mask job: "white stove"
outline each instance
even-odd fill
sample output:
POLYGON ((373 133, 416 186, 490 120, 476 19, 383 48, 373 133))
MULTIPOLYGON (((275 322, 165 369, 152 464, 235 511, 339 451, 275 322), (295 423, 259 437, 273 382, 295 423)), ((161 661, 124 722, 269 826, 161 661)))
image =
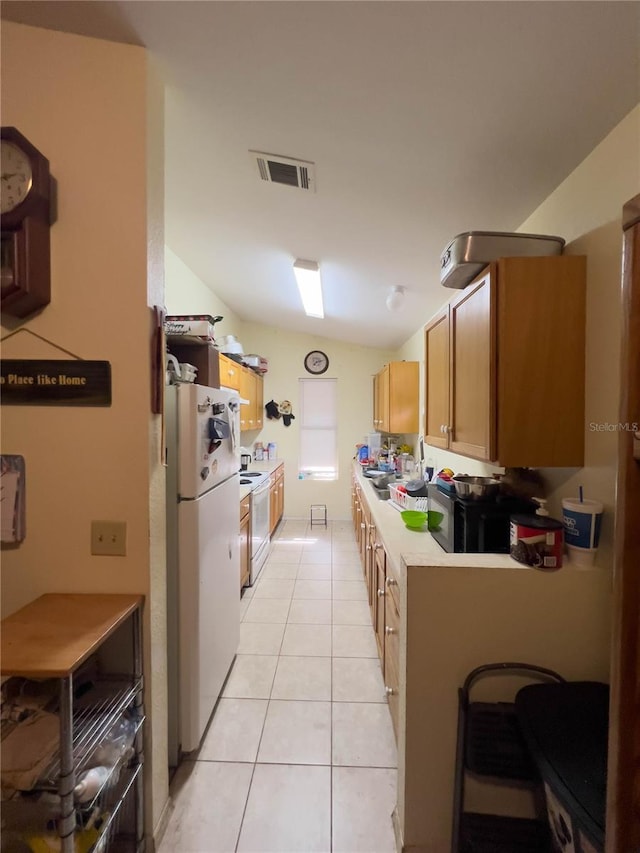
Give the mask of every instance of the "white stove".
POLYGON ((251 485, 253 490, 267 479, 269 479, 269 474, 265 472, 247 471, 239 471, 240 485, 251 485))
POLYGON ((249 586, 253 586, 268 556, 270 539, 270 476, 267 472, 247 471, 239 471, 240 485, 251 485, 251 542, 250 573, 249 586))

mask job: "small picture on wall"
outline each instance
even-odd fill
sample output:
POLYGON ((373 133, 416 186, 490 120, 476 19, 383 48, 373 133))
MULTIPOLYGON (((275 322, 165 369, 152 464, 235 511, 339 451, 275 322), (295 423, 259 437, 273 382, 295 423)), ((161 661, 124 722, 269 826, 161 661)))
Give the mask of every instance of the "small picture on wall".
POLYGON ((1 543, 16 543, 24 540, 26 532, 25 505, 25 462, 23 456, 2 454, 0 458, 0 539, 1 543))

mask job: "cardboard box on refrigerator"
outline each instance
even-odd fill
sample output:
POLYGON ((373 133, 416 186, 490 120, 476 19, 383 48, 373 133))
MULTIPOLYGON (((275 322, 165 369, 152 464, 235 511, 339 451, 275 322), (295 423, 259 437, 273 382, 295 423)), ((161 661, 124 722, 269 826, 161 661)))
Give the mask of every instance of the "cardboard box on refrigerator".
POLYGON ((216 388, 220 388, 219 357, 219 352, 212 343, 181 342, 175 339, 168 339, 167 344, 169 352, 175 356, 181 364, 186 363, 193 365, 197 370, 195 384, 216 388))

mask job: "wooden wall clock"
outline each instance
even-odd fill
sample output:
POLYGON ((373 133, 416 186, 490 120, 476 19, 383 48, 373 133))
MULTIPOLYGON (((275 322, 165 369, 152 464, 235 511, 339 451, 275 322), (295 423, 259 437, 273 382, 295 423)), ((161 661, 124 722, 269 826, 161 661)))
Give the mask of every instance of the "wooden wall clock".
POLYGON ((1 169, 0 192, 1 250, 0 287, 0 312, 23 318, 50 302, 50 263, 51 181, 48 161, 15 127, 0 127, 0 161, 1 169))

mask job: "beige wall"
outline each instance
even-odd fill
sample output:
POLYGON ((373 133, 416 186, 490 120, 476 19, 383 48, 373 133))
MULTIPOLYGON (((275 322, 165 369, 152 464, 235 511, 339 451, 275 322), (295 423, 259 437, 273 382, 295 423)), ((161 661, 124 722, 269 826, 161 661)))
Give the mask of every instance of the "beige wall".
POLYGON ((310 504, 315 503, 327 504, 329 519, 344 519, 350 516, 350 471, 356 443, 363 442, 367 433, 371 431, 373 402, 372 397, 373 375, 392 358, 392 351, 364 347, 302 334, 293 334, 281 329, 246 323, 242 331, 242 340, 245 350, 265 355, 269 360, 269 371, 264 377, 264 393, 265 403, 272 399, 278 402, 285 399, 291 401, 296 418, 300 417, 298 385, 301 378, 312 378, 303 367, 304 356, 312 349, 320 349, 329 356, 330 366, 322 378, 336 378, 338 398, 338 453, 339 479, 330 483, 298 479, 299 420, 295 420, 286 428, 281 420, 265 420, 261 433, 246 433, 251 441, 276 442, 279 456, 285 461, 285 516, 308 518, 310 504))
MULTIPOLYGON (((154 826, 167 797, 166 735, 163 729, 163 709, 166 705, 163 597, 156 594, 164 587, 164 473, 160 464, 159 419, 150 414, 150 301, 162 303, 162 184, 157 182, 163 151, 153 153, 153 139, 147 135, 147 120, 162 128, 162 96, 156 90, 151 111, 148 96, 156 82, 143 49, 2 22, 2 124, 16 126, 49 159, 58 189, 58 217, 51 229, 52 301, 41 313, 21 322, 3 316, 2 335, 15 328, 28 329, 83 358, 109 360, 112 372, 112 405, 108 407, 2 407, 2 452, 24 455, 26 462, 26 539, 20 546, 2 548, 2 615, 8 614, 44 592, 134 592, 146 595, 145 628, 146 702, 150 714, 147 732, 147 782, 152 782, 153 806, 148 809, 148 822, 154 826), (95 557, 90 554, 91 519, 121 520, 127 522, 127 556, 95 557), (153 193, 148 193, 147 164, 155 172, 153 193)), ((66 358, 60 351, 23 332, 3 343, 3 358, 66 358)))
MULTIPOLYGON (((578 485, 583 484, 586 497, 603 501, 606 506, 597 565, 611 567, 615 500, 616 439, 615 431, 592 432, 591 423, 618 423, 620 314, 621 238, 621 205, 640 190, 640 105, 628 115, 517 230, 527 233, 545 233, 563 236, 567 242, 566 253, 587 255, 587 332, 585 432, 586 438, 585 467, 581 469, 542 469, 549 491, 549 508, 552 515, 561 517, 561 497, 577 495, 578 485)), ((472 474, 488 474, 501 468, 437 449, 425 448, 425 455, 433 457, 437 468, 446 466, 472 474)), ((424 362, 423 331, 422 327, 400 348, 399 357, 421 360, 421 422, 424 423, 424 362)), ((447 294, 444 290, 443 305, 447 302, 447 294)))

